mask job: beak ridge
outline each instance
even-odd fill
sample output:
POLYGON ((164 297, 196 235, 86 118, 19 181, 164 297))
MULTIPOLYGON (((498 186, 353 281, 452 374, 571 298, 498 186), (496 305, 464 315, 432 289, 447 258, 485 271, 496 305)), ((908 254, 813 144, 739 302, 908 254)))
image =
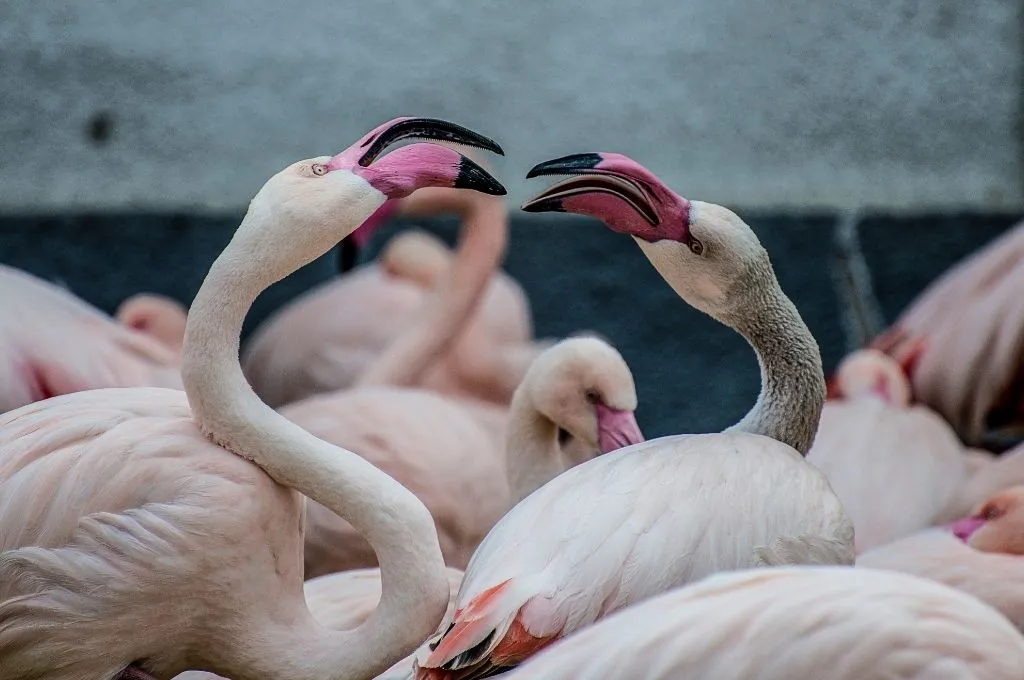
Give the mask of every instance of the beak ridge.
POLYGON ((404 118, 398 120, 363 144, 368 147, 358 161, 360 166, 367 167, 388 147, 401 140, 411 138, 441 141, 484 149, 504 156, 502 148, 493 140, 481 134, 459 125, 439 119, 427 118, 404 118))

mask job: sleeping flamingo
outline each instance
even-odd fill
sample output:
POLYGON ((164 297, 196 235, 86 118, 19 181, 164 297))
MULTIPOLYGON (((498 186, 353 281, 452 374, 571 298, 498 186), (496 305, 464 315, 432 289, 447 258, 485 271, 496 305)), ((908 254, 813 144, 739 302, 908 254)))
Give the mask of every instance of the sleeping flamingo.
POLYGON ((450 140, 501 151, 493 141, 458 126, 433 119, 401 118, 381 125, 340 154, 299 161, 273 176, 254 197, 238 230, 212 266, 190 309, 182 353, 184 392, 157 388, 112 389, 75 393, 26 406, 0 418, 0 676, 7 680, 79 680, 148 674, 161 679, 198 666, 239 680, 373 677, 402 658, 436 628, 450 595, 430 513, 411 492, 354 453, 323 442, 265 406, 247 385, 238 361, 239 329, 252 302, 263 289, 324 253, 351 232, 389 196, 403 196, 423 186, 453 186, 500 194, 505 190, 479 166, 446 147, 420 141, 378 158, 392 143, 409 138, 450 140), (311 617, 302 596, 303 495, 333 509, 364 534, 380 558, 384 588, 379 607, 363 625, 346 632, 327 631, 311 617))
POLYGON ((827 401, 823 410, 817 436, 806 459, 824 472, 854 523, 858 553, 929 526, 958 493, 968 478, 968 463, 961 444, 952 429, 943 419, 926 407, 910 405, 910 387, 899 365, 891 358, 876 350, 859 350, 843 360, 836 373, 834 384, 843 398, 827 401))
POLYGON ((747 570, 718 574, 626 609, 552 646, 502 678, 506 680, 620 680, 628 677, 655 680, 922 680, 954 679, 1019 680, 1024 672, 1024 638, 997 612, 977 599, 940 584, 896 572, 844 567, 791 567, 768 570, 747 570))
POLYGON ((97 309, 59 287, 17 269, 0 265, 0 347, 0 413, 53 396, 102 387, 135 387, 148 386, 181 388, 177 354, 170 348, 143 334, 124 327, 97 309))
POLYGON ((1024 503, 1024 486, 1017 486, 998 493, 979 505, 971 514, 945 527, 931 529, 866 552, 858 558, 857 566, 895 570, 934 580, 966 592, 998 609, 1020 630, 1024 632, 1024 503))
MULTIPOLYGON (((348 630, 361 625, 369 619, 378 605, 382 591, 381 572, 376 567, 326 575, 306 581, 303 586, 306 602, 312 616, 322 626, 335 630, 348 630)), ((407 656, 377 677, 381 680, 407 677, 412 665, 412 656, 407 656)), ((449 612, 463 576, 463 572, 449 567, 445 569, 450 588, 449 612)), ((174 680, 215 680, 221 677, 205 671, 188 671, 175 677, 174 680)))
POLYGON ((529 306, 524 293, 516 282, 498 270, 508 239, 508 213, 504 200, 472 192, 436 189, 406 198, 404 211, 411 215, 454 212, 462 216, 462 239, 454 259, 440 242, 419 237, 418 242, 399 241, 394 252, 385 251, 382 264, 368 264, 315 289, 277 311, 258 328, 244 350, 243 364, 247 377, 264 400, 276 407, 319 393, 331 392, 357 385, 396 384, 390 360, 379 360, 386 347, 392 357, 400 357, 424 340, 419 332, 409 333, 410 326, 424 328, 418 321, 442 305, 450 310, 431 332, 443 332, 446 325, 468 316, 455 333, 456 341, 421 375, 406 376, 404 386, 421 386, 455 396, 466 396, 506 405, 530 363, 543 347, 533 347, 529 306), (411 255, 430 264, 413 271, 405 264, 411 255))
POLYGON ((470 560, 452 618, 446 618, 444 632, 417 653, 417 678, 478 678, 504 671, 557 639, 590 624, 616 610, 718 571, 763 565, 853 563, 853 526, 823 474, 803 459, 815 435, 826 389, 816 342, 776 280, 767 254, 748 226, 727 208, 680 198, 638 163, 622 155, 589 153, 564 157, 535 166, 527 176, 576 174, 527 202, 522 209, 535 212, 557 210, 598 216, 614 231, 631 235, 658 271, 685 301, 741 333, 757 352, 762 371, 762 390, 754 407, 738 424, 719 434, 669 436, 624 448, 569 469, 523 500, 497 523, 470 560))
POLYGON ((1024 295, 1024 223, 1013 228, 945 273, 908 307, 889 330, 870 345, 900 360, 909 375, 915 398, 926 404, 948 420, 968 444, 979 445, 989 430, 1019 441, 1024 433, 1024 295))
MULTIPOLYGON (((424 502, 434 518, 446 564, 463 569, 479 542, 511 506, 565 470, 602 453, 644 440, 634 416, 637 400, 632 374, 618 351, 597 338, 577 337, 562 341, 539 356, 526 374, 504 419, 507 423, 505 438, 494 441, 494 431, 483 426, 477 413, 464 403, 426 390, 385 388, 356 389, 314 397, 279 409, 283 415, 325 441, 355 451, 413 491, 424 502)), ((350 524, 318 503, 307 502, 306 577, 377 564, 373 550, 350 524)))

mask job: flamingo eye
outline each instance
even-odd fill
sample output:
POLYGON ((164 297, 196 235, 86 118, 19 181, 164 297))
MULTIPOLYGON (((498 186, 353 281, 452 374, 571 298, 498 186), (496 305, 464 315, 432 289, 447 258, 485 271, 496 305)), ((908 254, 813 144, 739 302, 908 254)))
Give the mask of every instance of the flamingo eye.
POLYGON ((692 252, 697 255, 702 255, 704 251, 704 247, 701 241, 693 237, 690 237, 688 245, 692 252))
POLYGON ((998 508, 994 506, 989 506, 982 510, 981 516, 985 521, 989 521, 994 520, 999 518, 1002 514, 998 508))
POLYGON ((327 169, 326 165, 320 163, 312 164, 312 171, 314 175, 318 176, 322 176, 327 173, 327 169))
POLYGON ((592 390, 588 390, 585 394, 585 398, 588 403, 593 405, 598 403, 600 400, 600 395, 596 391, 592 390))

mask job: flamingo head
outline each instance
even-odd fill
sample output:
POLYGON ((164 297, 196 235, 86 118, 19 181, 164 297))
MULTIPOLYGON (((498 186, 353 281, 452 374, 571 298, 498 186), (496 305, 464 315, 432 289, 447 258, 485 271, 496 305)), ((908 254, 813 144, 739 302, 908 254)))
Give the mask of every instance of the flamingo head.
POLYGON ((971 516, 958 520, 948 527, 956 537, 977 550, 987 552, 1024 555, 1024 486, 1016 486, 998 493, 979 506, 971 516))
POLYGON ((621 154, 592 152, 566 156, 538 164, 528 172, 527 178, 554 175, 569 176, 526 202, 521 208, 528 212, 569 212, 597 217, 615 232, 630 235, 678 294, 693 306, 721 320, 729 322, 729 314, 738 311, 742 303, 738 294, 749 292, 752 287, 770 285, 774 278, 765 275, 772 271, 767 254, 750 228, 734 213, 718 205, 686 199, 669 189, 658 177, 635 161, 621 154))
POLYGON ((252 200, 247 213, 247 222, 235 233, 242 237, 255 229, 264 233, 256 247, 259 252, 278 252, 283 259, 263 263, 271 267, 287 260, 289 265, 309 262, 323 252, 324 243, 336 243, 353 232, 391 199, 401 198, 425 187, 463 188, 491 195, 505 195, 504 187, 475 162, 451 148, 435 142, 459 144, 487 149, 499 154, 503 151, 495 142, 475 132, 446 121, 423 118, 398 118, 376 128, 350 147, 333 156, 321 156, 296 162, 270 178, 252 200), (264 229, 255 225, 269 223, 288 225, 269 236, 264 229), (385 153, 394 144, 408 140, 426 140, 400 147, 385 153))
POLYGON ((862 349, 852 353, 842 361, 836 371, 833 382, 835 390, 832 396, 836 398, 853 399, 869 396, 883 401, 892 406, 905 407, 909 405, 911 400, 911 390, 909 382, 898 362, 880 351, 873 349, 862 349))
POLYGON ((594 451, 604 453, 645 441, 635 417, 638 401, 633 378, 628 366, 617 350, 606 342, 596 337, 578 336, 565 339, 542 352, 531 365, 520 387, 537 410, 558 428, 559 446, 573 465, 593 456, 594 451), (583 447, 572 446, 573 441, 579 442, 583 447))

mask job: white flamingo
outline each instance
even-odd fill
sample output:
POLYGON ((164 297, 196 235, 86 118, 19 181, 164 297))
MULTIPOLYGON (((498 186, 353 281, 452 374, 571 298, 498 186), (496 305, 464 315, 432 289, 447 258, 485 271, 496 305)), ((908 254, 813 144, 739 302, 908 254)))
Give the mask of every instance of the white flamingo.
POLYGON ((664 437, 622 449, 571 468, 523 500, 494 527, 471 559, 451 618, 442 635, 417 653, 417 678, 476 678, 501 672, 554 641, 619 609, 720 570, 779 564, 853 564, 853 527, 824 475, 803 459, 814 438, 826 391, 817 344, 775 278, 769 259, 753 232, 735 214, 720 206, 687 200, 670 191, 654 175, 624 155, 591 153, 565 157, 537 165, 528 175, 576 174, 526 203, 524 211, 560 210, 598 216, 617 232, 629 234, 675 291, 687 302, 739 331, 754 347, 761 365, 762 391, 750 413, 724 433, 664 437))
POLYGON ((0 676, 5 680, 110 680, 131 666, 126 678, 148 673, 164 679, 195 666, 238 679, 370 678, 402 658, 435 629, 449 599, 449 587, 431 515, 412 493, 354 453, 323 442, 265 406, 246 383, 238 359, 239 332, 246 312, 261 290, 329 250, 390 197, 406 195, 422 186, 456 186, 500 195, 505 190, 481 168, 449 148, 429 143, 411 144, 377 159, 392 142, 412 137, 462 142, 501 151, 491 140, 441 120, 403 118, 381 125, 343 153, 296 162, 270 179, 254 197, 237 232, 211 268, 190 309, 182 352, 183 391, 156 388, 94 390, 55 398, 18 409, 0 418, 0 676), (362 531, 380 558, 384 587, 379 607, 362 626, 347 632, 325 630, 309 613, 302 595, 303 494, 333 509, 362 531))
POLYGON ((770 570, 749 570, 718 574, 621 611, 555 645, 504 676, 502 680, 605 680, 633 678, 648 680, 944 680, 1019 680, 1024 672, 1024 640, 998 612, 970 596, 934 582, 894 572, 844 567, 790 567, 770 570))

